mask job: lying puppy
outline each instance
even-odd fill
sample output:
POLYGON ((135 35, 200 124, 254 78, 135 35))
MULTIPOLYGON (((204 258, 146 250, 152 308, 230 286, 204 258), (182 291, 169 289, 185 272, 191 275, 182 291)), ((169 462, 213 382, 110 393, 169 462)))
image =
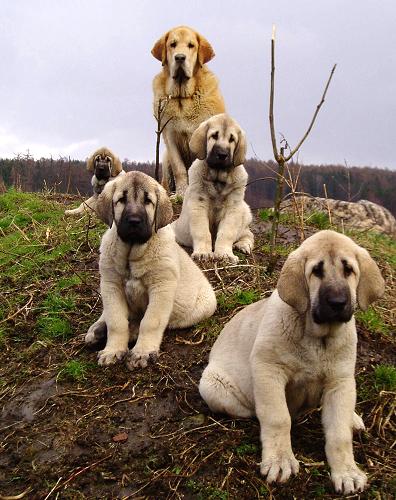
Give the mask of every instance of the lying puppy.
POLYGON ((165 226, 170 223, 173 213, 171 203, 164 189, 152 178, 141 172, 133 171, 107 184, 97 200, 97 213, 110 227, 103 236, 100 248, 100 287, 103 304, 103 312, 99 320, 90 327, 85 339, 87 343, 95 343, 108 333, 106 347, 98 353, 99 365, 108 365, 122 359, 128 351, 128 341, 137 339, 127 362, 129 368, 145 367, 149 359, 158 354, 165 328, 185 328, 211 316, 216 308, 216 299, 213 289, 202 272, 183 249, 176 242, 171 228, 165 226))
POLYGON ((354 375, 357 337, 353 313, 358 304, 363 310, 384 293, 384 281, 377 266, 366 251, 344 235, 331 231, 321 231, 306 240, 299 248, 290 254, 282 269, 277 288, 269 298, 250 305, 240 312, 227 324, 214 344, 200 382, 199 390, 211 410, 239 417, 258 416, 261 430, 262 452, 261 472, 269 482, 278 481, 283 482, 298 472, 299 466, 292 451, 290 436, 291 418, 307 408, 322 405, 322 419, 326 441, 325 449, 335 489, 339 492, 350 493, 363 490, 367 480, 366 476, 357 466, 353 458, 352 429, 365 429, 360 417, 354 413, 356 394, 354 375))
POLYGON ((123 175, 125 172, 123 171, 121 162, 115 154, 104 146, 93 153, 87 161, 87 170, 93 174, 91 182, 93 189, 93 196, 82 203, 76 209, 65 210, 65 215, 78 215, 87 211, 91 211, 95 212, 96 208, 96 201, 98 196, 102 191, 106 183, 119 175, 123 175))
POLYGON ((189 185, 186 191, 180 216, 172 225, 178 243, 194 248, 192 257, 199 260, 205 260, 213 257, 217 259, 226 259, 236 262, 240 259, 233 254, 233 247, 250 255, 254 242, 253 234, 248 227, 252 219, 250 208, 244 200, 246 186, 248 175, 242 164, 245 160, 246 148, 245 134, 236 122, 225 113, 210 118, 201 124, 191 137, 190 144, 191 151, 198 157, 189 170, 189 185))
POLYGON ((224 101, 219 88, 216 76, 205 66, 215 55, 210 43, 196 31, 186 26, 179 26, 168 31, 156 42, 152 50, 152 55, 162 63, 162 71, 153 79, 154 104, 153 102, 154 114, 158 120, 158 104, 164 107, 161 125, 166 125, 163 134, 166 150, 162 162, 163 177, 162 182, 163 186, 169 189, 171 174, 173 174, 177 195, 183 195, 187 187, 187 170, 191 165, 194 158, 189 150, 188 143, 194 130, 205 120, 209 117, 225 111, 224 101))

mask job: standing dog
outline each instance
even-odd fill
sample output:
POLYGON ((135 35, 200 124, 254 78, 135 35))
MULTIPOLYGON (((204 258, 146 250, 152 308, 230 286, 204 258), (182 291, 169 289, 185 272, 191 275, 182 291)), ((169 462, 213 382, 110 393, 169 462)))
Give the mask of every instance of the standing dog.
POLYGON ((197 157, 189 171, 189 185, 186 191, 181 213, 179 219, 172 224, 178 243, 194 248, 192 257, 199 260, 214 259, 226 259, 236 262, 239 258, 233 254, 233 247, 250 255, 254 242, 253 233, 248 229, 252 218, 250 209, 244 200, 246 185, 248 176, 243 164, 246 152, 246 141, 244 132, 232 118, 224 113, 210 118, 201 124, 193 134, 190 143, 190 148, 197 157))
POLYGON ((183 249, 176 242, 171 227, 165 227, 172 219, 172 205, 163 187, 150 177, 140 172, 130 172, 106 185, 97 202, 97 213, 110 227, 103 236, 100 248, 100 287, 103 304, 103 312, 99 320, 90 327, 86 336, 86 343, 95 343, 107 334, 107 342, 104 350, 99 352, 99 364, 108 365, 122 359, 128 351, 128 341, 138 339, 129 356, 128 365, 131 369, 138 366, 145 367, 150 359, 158 354, 165 328, 186 328, 212 315, 216 308, 216 299, 213 289, 202 272, 183 249))
POLYGON ((82 203, 75 209, 65 210, 65 215, 78 215, 87 211, 91 211, 95 212, 96 208, 96 201, 98 196, 102 191, 106 183, 121 174, 124 174, 121 161, 119 159, 112 151, 105 147, 102 147, 93 153, 87 161, 87 170, 93 174, 91 182, 93 189, 93 196, 82 203))
POLYGON ((151 52, 155 58, 162 62, 163 69, 154 79, 153 83, 154 101, 154 114, 158 120, 158 107, 159 103, 165 108, 161 121, 161 125, 167 123, 163 132, 166 149, 162 162, 163 176, 162 183, 168 190, 170 174, 170 170, 173 174, 176 186, 176 194, 184 195, 187 185, 187 170, 194 159, 191 155, 188 144, 194 130, 206 119, 211 116, 225 111, 224 101, 220 92, 217 79, 205 64, 211 60, 215 54, 209 42, 201 35, 194 30, 185 26, 180 26, 165 33, 155 44, 151 52))
POLYGON ((269 298, 250 305, 236 315, 225 327, 216 341, 210 354, 209 363, 202 376, 199 389, 202 396, 213 411, 240 417, 256 416, 260 421, 262 449, 261 472, 269 482, 278 481, 283 482, 298 471, 299 465, 292 452, 290 436, 291 418, 306 408, 322 405, 322 419, 326 441, 325 449, 335 489, 339 492, 351 493, 365 489, 367 478, 354 461, 352 445, 352 430, 365 428, 361 418, 354 413, 356 394, 354 375, 357 337, 353 313, 357 305, 364 309, 384 293, 384 281, 377 266, 366 251, 344 235, 331 231, 321 231, 307 239, 298 249, 290 254, 282 269, 277 288, 269 298))

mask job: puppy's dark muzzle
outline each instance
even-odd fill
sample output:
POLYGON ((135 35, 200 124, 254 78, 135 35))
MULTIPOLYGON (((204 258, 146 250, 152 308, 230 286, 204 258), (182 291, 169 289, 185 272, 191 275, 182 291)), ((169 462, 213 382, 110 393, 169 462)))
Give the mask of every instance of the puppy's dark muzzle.
POLYGON ((125 243, 132 244, 141 244, 147 242, 152 235, 151 227, 148 222, 147 213, 143 210, 131 210, 126 207, 123 212, 119 221, 117 224, 117 232, 119 236, 125 243))
POLYGON ((207 161, 208 165, 212 168, 223 169, 229 169, 232 165, 232 161, 229 149, 224 148, 220 147, 214 146, 207 157, 207 161))
POLYGON ((351 319, 353 312, 349 287, 337 288, 326 287, 324 286, 319 289, 319 299, 317 304, 313 311, 313 318, 315 322, 319 324, 337 322, 347 322, 351 319))
POLYGON ((106 180, 106 181, 110 178, 111 174, 109 167, 107 165, 105 166, 97 166, 95 169, 95 175, 98 180, 106 180))

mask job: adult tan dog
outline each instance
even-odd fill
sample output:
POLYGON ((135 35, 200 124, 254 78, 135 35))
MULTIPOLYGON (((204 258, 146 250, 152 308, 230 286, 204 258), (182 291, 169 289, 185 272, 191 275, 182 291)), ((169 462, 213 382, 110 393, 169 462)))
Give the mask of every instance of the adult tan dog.
POLYGON ((216 299, 213 289, 202 272, 183 249, 176 242, 171 227, 163 227, 170 223, 173 213, 171 204, 165 190, 155 180, 143 173, 134 171, 126 174, 107 184, 97 200, 97 213, 110 227, 103 236, 100 248, 100 287, 103 304, 103 312, 99 320, 90 327, 86 336, 86 343, 95 343, 107 333, 107 342, 105 348, 98 355, 100 365, 109 365, 123 358, 128 351, 128 340, 138 339, 130 353, 127 363, 130 369, 138 366, 145 367, 150 359, 158 354, 165 328, 186 328, 212 315, 216 308, 216 299))
POLYGON ((106 183, 118 176, 124 174, 121 161, 119 159, 112 151, 105 147, 102 147, 94 152, 87 161, 87 170, 93 174, 91 182, 93 189, 93 196, 82 203, 76 209, 65 210, 65 215, 78 215, 85 212, 95 212, 97 197, 102 191, 106 183))
POLYGON ((197 157, 189 171, 189 185, 186 191, 180 216, 172 225, 178 243, 194 248, 192 257, 199 260, 216 259, 227 259, 235 262, 239 259, 233 252, 233 247, 247 254, 251 253, 254 242, 253 233, 248 229, 252 218, 250 209, 244 200, 246 186, 248 175, 242 164, 245 160, 246 148, 245 134, 236 121, 226 114, 221 114, 210 118, 201 124, 193 134, 190 143, 190 148, 197 157))
POLYGON ((169 183, 170 169, 173 174, 176 186, 176 194, 184 195, 187 185, 187 170, 191 165, 193 159, 188 146, 191 135, 201 122, 211 116, 225 111, 225 107, 216 76, 206 67, 205 63, 209 62, 215 55, 210 43, 196 31, 186 26, 179 26, 165 33, 155 44, 151 52, 155 58, 162 62, 163 70, 153 79, 154 105, 154 115, 158 118, 158 108, 159 102, 166 106, 161 121, 162 125, 167 123, 163 133, 166 150, 162 163, 163 175, 162 184, 168 189, 169 183))
POLYGON ((322 419, 326 441, 325 449, 335 489, 339 492, 350 493, 363 490, 367 480, 366 476, 357 466, 353 458, 352 439, 353 428, 365 428, 361 418, 354 413, 356 395, 354 375, 357 337, 353 313, 357 305, 364 309, 384 293, 384 281, 377 266, 366 251, 344 235, 331 231, 321 231, 307 239, 299 248, 290 254, 282 269, 277 287, 270 297, 249 306, 239 313, 226 325, 213 347, 199 386, 200 393, 212 410, 240 417, 258 416, 261 430, 262 452, 261 472, 269 482, 278 481, 283 482, 298 471, 299 466, 292 451, 290 437, 291 418, 306 408, 322 404, 322 419))

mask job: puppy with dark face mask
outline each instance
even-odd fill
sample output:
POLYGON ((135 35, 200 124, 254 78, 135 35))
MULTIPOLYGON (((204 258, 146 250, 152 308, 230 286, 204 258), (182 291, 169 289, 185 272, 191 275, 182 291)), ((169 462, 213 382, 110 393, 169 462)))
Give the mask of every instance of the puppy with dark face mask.
POLYGON ((246 185, 248 176, 243 164, 246 152, 246 143, 245 134, 235 120, 226 114, 219 114, 203 122, 193 134, 190 143, 190 149, 197 157, 189 171, 189 185, 186 191, 180 216, 172 225, 179 243, 193 248, 192 257, 197 260, 224 259, 237 262, 238 258, 233 252, 233 248, 250 255, 255 240, 249 226, 252 219, 250 208, 244 200, 246 185))
POLYGON ((79 215, 85 212, 96 212, 96 203, 98 195, 101 193, 105 185, 119 175, 124 175, 125 171, 123 170, 121 161, 119 159, 112 151, 105 147, 102 147, 95 151, 87 160, 87 170, 93 174, 91 181, 94 195, 82 203, 76 209, 65 210, 65 215, 79 215))
POLYGON ((97 214, 110 226, 101 241, 99 267, 103 312, 99 320, 90 327, 85 339, 88 344, 97 344, 107 335, 106 347, 98 353, 99 365, 108 365, 123 359, 128 352, 128 341, 137 341, 127 358, 128 368, 143 367, 158 354, 165 328, 185 328, 211 316, 216 308, 216 297, 210 284, 202 272, 183 249, 176 243, 173 232, 169 226, 173 215, 172 206, 164 188, 152 178, 141 172, 130 172, 106 185, 97 200, 97 214))
POLYGON ((327 230, 319 232, 305 240, 300 247, 289 255, 282 269, 276 289, 269 298, 248 306, 233 317, 220 334, 211 351, 208 364, 201 378, 199 389, 202 396, 213 411, 239 417, 257 416, 260 423, 262 450, 261 472, 269 482, 284 482, 298 472, 299 466, 292 450, 290 434, 291 420, 307 409, 322 405, 322 420, 326 440, 325 451, 336 491, 349 494, 364 490, 367 478, 354 461, 352 442, 352 429, 364 429, 363 421, 355 412, 356 394, 354 374, 355 369, 357 336, 353 314, 358 305, 364 310, 384 293, 384 281, 377 266, 367 251, 342 234, 327 230))

